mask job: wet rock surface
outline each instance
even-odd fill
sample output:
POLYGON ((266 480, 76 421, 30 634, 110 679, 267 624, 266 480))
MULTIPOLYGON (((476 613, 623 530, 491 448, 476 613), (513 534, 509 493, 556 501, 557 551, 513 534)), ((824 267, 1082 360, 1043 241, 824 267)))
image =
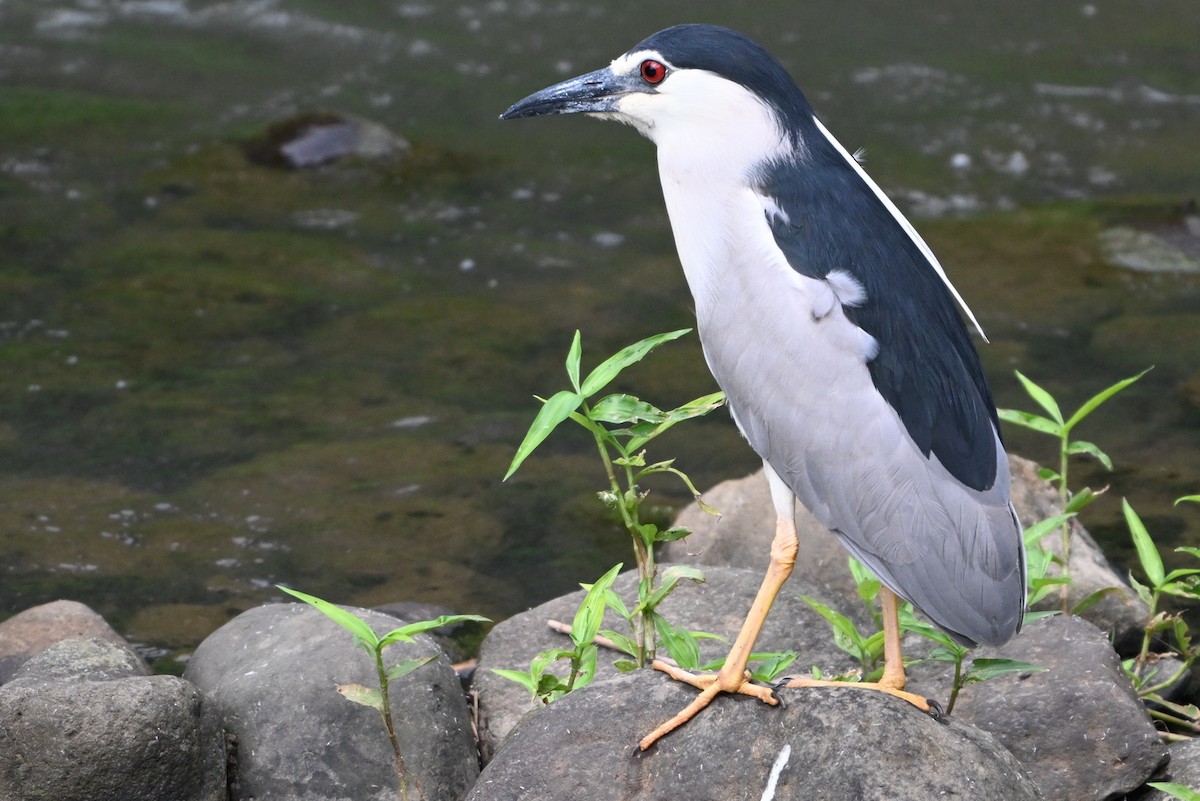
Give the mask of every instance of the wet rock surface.
MULTIPOLYGON (((236 744, 236 774, 231 777, 234 799, 295 799, 299 801, 393 801, 398 791, 392 751, 378 711, 342 698, 336 687, 350 683, 379 687, 374 665, 345 629, 304 604, 271 604, 244 612, 205 640, 192 659, 184 675, 207 695, 236 744)), ((391 683, 391 700, 397 735, 407 770, 420 787, 419 799, 461 799, 479 772, 469 713, 459 683, 444 654, 433 662, 391 683)), ((431 639, 421 636, 416 643, 399 643, 386 650, 387 664, 441 653, 431 639)), ((381 635, 404 624, 395 617, 363 609, 352 609, 381 635)))
POLYGON ((754 699, 725 697, 644 753, 636 751, 635 740, 688 703, 696 691, 652 672, 644 671, 595 683, 524 719, 482 773, 468 801, 589 799, 595 801, 678 798, 706 801, 724 799, 919 801, 946 796, 1015 801, 1039 799, 1038 790, 1015 759, 992 737, 957 720, 937 721, 900 700, 847 689, 783 690, 784 705, 769 709, 754 699))
POLYGON ((6 801, 42 799, 87 799, 91 801, 125 801, 134 797, 160 801, 224 801, 226 797, 226 759, 224 730, 214 707, 192 683, 173 676, 150 676, 138 656, 125 647, 100 639, 69 638, 56 643, 25 663, 11 680, 0 688, 0 797, 6 801))

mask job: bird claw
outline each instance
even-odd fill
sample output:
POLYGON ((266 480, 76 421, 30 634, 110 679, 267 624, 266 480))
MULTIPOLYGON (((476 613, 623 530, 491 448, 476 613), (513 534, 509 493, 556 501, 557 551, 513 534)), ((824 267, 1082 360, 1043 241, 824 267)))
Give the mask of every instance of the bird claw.
POLYGON ((935 720, 943 723, 948 722, 948 717, 945 713, 941 705, 935 699, 929 698, 925 698, 926 701, 929 706, 928 714, 935 720))

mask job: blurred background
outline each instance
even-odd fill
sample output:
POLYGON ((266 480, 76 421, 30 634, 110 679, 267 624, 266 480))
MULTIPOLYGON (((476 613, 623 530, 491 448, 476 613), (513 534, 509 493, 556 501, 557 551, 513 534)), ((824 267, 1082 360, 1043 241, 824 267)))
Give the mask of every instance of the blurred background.
MULTIPOLYGON (((1133 560, 1118 501, 1128 496, 1164 549, 1200 542, 1200 507, 1173 507, 1175 497, 1200 492, 1200 8, 1196 0, 890 4, 855 0, 732 4, 711 2, 334 2, 330 0, 0 0, 0 618, 57 597, 84 601, 167 665, 240 610, 277 597, 279 581, 348 605, 420 600, 499 619, 569 590, 629 557, 628 543, 595 498, 605 478, 583 431, 556 432, 507 484, 499 481, 543 397, 567 385, 562 363, 574 329, 583 331, 585 369, 626 343, 693 323, 648 143, 629 130, 575 118, 498 122, 508 104, 552 82, 602 66, 657 29, 685 20, 726 24, 757 38, 789 68, 827 126, 849 150, 865 148, 867 169, 922 231, 991 338, 981 350, 999 406, 1032 409, 1012 372, 1018 369, 1052 391, 1069 411, 1107 385, 1154 364, 1154 370, 1076 431, 1112 455, 1115 471, 1078 461, 1073 485, 1112 488, 1083 518, 1119 565, 1133 560)), ((674 458, 702 489, 760 466, 723 411, 660 439, 651 457, 674 458)), ((714 390, 694 335, 658 350, 619 386, 665 408, 714 390)), ((1057 459, 1052 441, 1007 427, 1009 449, 1049 464, 1057 459)), ((655 514, 665 520, 690 499, 677 484, 650 486, 655 514)))

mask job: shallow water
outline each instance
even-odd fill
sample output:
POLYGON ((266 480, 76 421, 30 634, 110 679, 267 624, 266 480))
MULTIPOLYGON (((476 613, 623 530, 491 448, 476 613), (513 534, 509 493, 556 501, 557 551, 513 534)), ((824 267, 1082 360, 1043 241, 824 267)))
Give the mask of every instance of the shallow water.
MULTIPOLYGON (((866 147, 868 169, 914 218, 989 333, 983 355, 1000 405, 1029 408, 1011 370, 1039 379, 1071 408, 1105 385, 1154 363, 1155 370, 1079 430, 1113 455, 1114 474, 1079 462, 1078 481, 1113 488, 1084 521, 1127 560, 1117 498, 1128 495, 1166 547, 1200 541, 1200 514, 1170 501, 1200 490, 1200 276, 1124 269, 1104 247, 1147 231, 1190 249, 1185 220, 1200 183, 1195 133, 1200 127, 1200 7, 1190 0, 1160 3, 1152 17, 1138 4, 1006 4, 1003 11, 938 3, 902 13, 860 3, 761 3, 734 12, 721 3, 401 3, 111 1, 56 3, 0 2, 0 490, 0 616, 58 596, 87 601, 133 638, 165 650, 186 649, 236 611, 275 596, 278 581, 348 604, 420 598, 499 618, 594 578, 628 550, 593 498, 603 475, 582 434, 557 435, 506 485, 498 481, 542 396, 563 386, 562 357, 576 327, 591 362, 634 339, 691 323, 654 172, 652 147, 628 130, 569 118, 500 124, 495 116, 512 101, 548 83, 601 65, 644 36, 672 22, 702 19, 744 29, 785 60, 829 128, 851 149, 866 147), (313 109, 358 114, 411 140, 414 153, 398 166, 356 162, 296 173, 248 163, 241 144, 286 115, 313 109)), ((701 487, 757 467, 725 415, 674 431, 651 455, 675 456, 701 487)), ((657 351, 622 387, 659 403, 679 403, 713 389, 693 338, 657 351)), ((1012 449, 1052 461, 1047 443, 1010 430, 1012 449)), ((653 487, 662 518, 687 499, 674 484, 653 487)))

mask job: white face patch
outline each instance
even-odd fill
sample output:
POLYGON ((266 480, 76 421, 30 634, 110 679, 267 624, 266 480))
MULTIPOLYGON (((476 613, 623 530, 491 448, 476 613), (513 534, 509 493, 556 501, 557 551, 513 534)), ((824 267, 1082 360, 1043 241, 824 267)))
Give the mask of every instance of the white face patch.
POLYGON ((656 50, 642 50, 623 55, 611 62, 610 68, 615 75, 625 75, 632 74, 640 70, 640 65, 647 59, 655 60, 665 65, 668 70, 668 78, 670 77, 670 73, 675 68, 656 50))

